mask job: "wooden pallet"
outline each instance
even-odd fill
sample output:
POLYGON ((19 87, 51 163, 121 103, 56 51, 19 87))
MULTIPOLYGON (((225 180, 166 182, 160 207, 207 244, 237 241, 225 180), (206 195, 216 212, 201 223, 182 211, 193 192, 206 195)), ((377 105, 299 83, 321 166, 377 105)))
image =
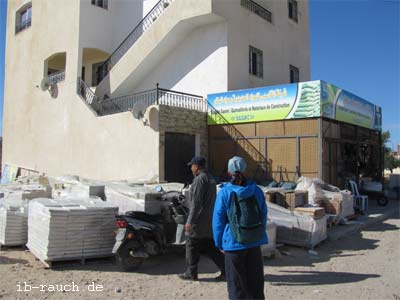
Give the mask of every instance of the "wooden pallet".
POLYGON ((24 250, 26 249, 26 245, 4 245, 0 243, 0 251, 18 250, 24 250))
POLYGON ((80 257, 82 256, 76 257, 71 257, 63 258, 52 260, 44 260, 40 258, 31 251, 30 251, 35 257, 36 259, 42 263, 45 269, 51 269, 55 264, 64 262, 66 263, 68 262, 72 264, 73 263, 80 263, 81 265, 85 265, 88 260, 103 259, 111 258, 114 257, 114 254, 104 255, 93 255, 85 257, 80 257))

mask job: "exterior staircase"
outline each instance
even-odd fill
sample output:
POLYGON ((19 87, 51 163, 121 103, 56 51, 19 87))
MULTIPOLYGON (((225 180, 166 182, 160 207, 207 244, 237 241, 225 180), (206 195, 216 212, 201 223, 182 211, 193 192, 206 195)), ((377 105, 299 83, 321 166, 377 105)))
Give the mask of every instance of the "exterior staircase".
POLYGON ((131 93, 140 82, 161 62, 162 58, 175 48, 194 28, 222 20, 222 18, 213 13, 213 2, 216 0, 160 0, 146 16, 141 21, 101 67, 101 73, 103 78, 96 89, 96 94, 101 100, 107 97, 114 97, 124 95, 131 93))

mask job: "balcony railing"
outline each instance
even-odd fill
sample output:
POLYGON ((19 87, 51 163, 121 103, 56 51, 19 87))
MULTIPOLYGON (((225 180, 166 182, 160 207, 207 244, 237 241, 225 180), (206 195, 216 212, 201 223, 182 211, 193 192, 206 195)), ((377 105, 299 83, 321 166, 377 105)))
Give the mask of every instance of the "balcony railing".
POLYGON ((118 47, 104 63, 104 64, 99 67, 100 81, 108 74, 110 70, 121 58, 133 45, 150 27, 164 11, 174 0, 160 0, 152 9, 139 23, 120 45, 118 47))
POLYGON ((97 112, 96 109, 98 102, 98 98, 88 85, 87 85, 85 81, 84 81, 79 77, 77 81, 77 94, 89 105, 97 112))
POLYGON ((55 84, 59 82, 61 82, 65 80, 65 71, 60 71, 62 72, 59 72, 48 75, 48 83, 51 84, 55 84))
POLYGON ((130 95, 107 99, 98 103, 97 112, 99 116, 103 116, 118 113, 129 111, 133 109, 134 105, 140 102, 144 108, 154 105, 163 105, 176 107, 199 111, 203 112, 207 112, 207 102, 200 96, 164 89, 158 87, 155 89, 146 91, 130 95))
POLYGON ((254 13, 271 23, 272 23, 272 13, 268 10, 262 6, 251 0, 241 0, 241 5, 249 10, 254 13))
POLYGON ((176 107, 203 112, 207 112, 208 107, 207 102, 201 96, 174 91, 160 88, 158 86, 154 89, 130 95, 112 98, 107 98, 99 102, 98 98, 89 86, 80 78, 78 78, 77 85, 77 94, 95 111, 98 116, 103 116, 130 111, 134 108, 135 104, 141 103, 143 108, 146 108, 152 105, 163 105, 176 107))

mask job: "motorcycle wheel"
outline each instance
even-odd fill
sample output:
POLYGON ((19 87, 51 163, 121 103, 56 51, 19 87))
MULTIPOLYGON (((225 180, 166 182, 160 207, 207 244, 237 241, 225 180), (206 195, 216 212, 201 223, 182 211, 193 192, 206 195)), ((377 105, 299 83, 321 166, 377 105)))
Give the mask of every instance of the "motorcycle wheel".
POLYGON ((123 271, 134 271, 138 269, 142 264, 144 262, 145 258, 139 257, 132 257, 130 253, 133 251, 137 250, 140 246, 138 242, 132 241, 121 246, 121 247, 118 251, 115 256, 117 264, 123 271))

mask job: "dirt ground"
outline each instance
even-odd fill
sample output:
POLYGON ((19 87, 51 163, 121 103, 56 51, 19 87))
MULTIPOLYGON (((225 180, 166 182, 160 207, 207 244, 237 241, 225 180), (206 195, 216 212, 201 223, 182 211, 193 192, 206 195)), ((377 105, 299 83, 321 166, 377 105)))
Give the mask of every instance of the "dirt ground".
MULTIPOLYGON (((226 283, 216 283, 211 280, 218 274, 216 267, 205 257, 200 263, 200 280, 196 282, 183 282, 175 274, 182 272, 185 268, 183 251, 176 251, 147 261, 137 273, 120 273, 110 259, 93 260, 84 265, 77 263, 57 264, 53 270, 47 270, 25 249, 10 248, 0 252, 0 299, 227 299, 226 283), (40 291, 40 289, 51 289, 51 285, 62 285, 66 290, 72 282, 79 291, 63 292, 40 291), (29 286, 40 288, 29 291, 18 291, 24 289, 29 290, 29 286), (48 287, 39 287, 44 284, 48 287)), ((325 242, 315 249, 318 253, 317 256, 309 254, 305 249, 290 247, 281 248, 282 256, 274 259, 265 259, 265 293, 267 299, 335 299, 339 300, 352 299, 387 299, 400 300, 400 221, 398 215, 386 221, 370 226, 359 232, 337 241, 325 242)))

